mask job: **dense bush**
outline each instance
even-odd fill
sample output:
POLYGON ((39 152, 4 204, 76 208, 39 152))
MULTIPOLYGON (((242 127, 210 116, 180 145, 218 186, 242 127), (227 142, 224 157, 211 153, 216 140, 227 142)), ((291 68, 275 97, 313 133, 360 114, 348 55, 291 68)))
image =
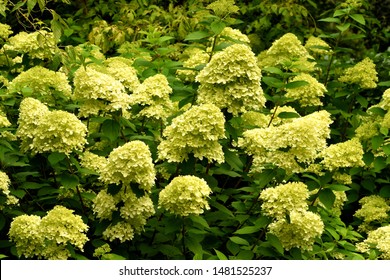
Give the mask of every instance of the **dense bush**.
POLYGON ((86 259, 390 259, 390 193, 389 154, 390 102, 389 51, 386 44, 389 37, 388 14, 375 8, 383 3, 358 0, 336 1, 160 1, 156 0, 108 1, 28 0, 24 1, 0 1, 0 40, 1 44, 0 59, 0 238, 1 258, 86 259))

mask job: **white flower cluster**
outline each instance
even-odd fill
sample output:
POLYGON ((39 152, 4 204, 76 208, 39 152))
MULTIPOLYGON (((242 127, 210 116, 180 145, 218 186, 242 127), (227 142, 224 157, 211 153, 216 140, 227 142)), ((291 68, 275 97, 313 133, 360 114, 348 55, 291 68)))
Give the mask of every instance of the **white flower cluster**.
POLYGON ((21 149, 24 151, 30 150, 34 153, 57 152, 68 154, 76 150, 82 150, 87 141, 85 137, 87 133, 87 128, 74 114, 59 110, 50 111, 47 107, 38 100, 33 98, 26 98, 21 101, 19 111, 18 128, 16 134, 21 140, 21 149))

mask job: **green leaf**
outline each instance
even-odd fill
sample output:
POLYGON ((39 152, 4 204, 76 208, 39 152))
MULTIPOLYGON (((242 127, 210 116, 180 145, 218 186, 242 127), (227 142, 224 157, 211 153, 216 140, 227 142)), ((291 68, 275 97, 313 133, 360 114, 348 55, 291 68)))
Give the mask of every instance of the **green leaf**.
POLYGON ((67 156, 63 153, 54 152, 52 153, 48 156, 48 160, 51 165, 52 166, 56 165, 58 162, 63 161, 66 157, 67 156))
POLYGON ((385 82, 380 82, 379 81, 378 86, 389 87, 390 87, 390 81, 383 81, 385 82))
POLYGON ((8 256, 3 254, 0 254, 0 259, 8 258, 8 256))
POLYGON ((211 37, 210 33, 206 31, 196 31, 189 34, 188 34, 184 40, 187 41, 194 41, 203 39, 209 37, 211 37))
POLYGON ((319 195, 319 199, 322 204, 324 204, 324 205, 327 209, 331 209, 334 203, 335 199, 335 195, 331 189, 324 189, 320 191, 319 195))
POLYGON ((340 10, 335 10, 335 13, 334 11, 333 17, 337 17, 347 14, 347 10, 346 9, 342 9, 340 10))
POLYGON ((273 234, 269 233, 267 233, 267 240, 280 254, 284 254, 284 249, 278 237, 273 234))
POLYGON ((21 188, 26 189, 39 189, 43 187, 48 186, 48 184, 40 184, 40 183, 25 181, 27 182, 22 183, 21 188))
POLYGON ((376 115, 378 115, 382 117, 384 117, 386 113, 386 110, 383 109, 379 107, 370 107, 367 111, 376 115))
POLYGON ((233 237, 228 238, 233 242, 239 245, 250 245, 248 241, 245 239, 237 236, 233 236, 233 237))
POLYGON ((203 255, 203 249, 201 244, 197 238, 194 238, 190 236, 189 236, 185 238, 185 244, 188 249, 195 254, 199 255, 199 256, 203 255))
POLYGON ((217 20, 213 22, 212 22, 210 26, 211 30, 217 35, 219 35, 223 30, 226 26, 224 22, 221 20, 217 20))
POLYGON ((173 257, 182 255, 182 252, 176 247, 171 245, 163 244, 161 245, 159 245, 159 250, 165 255, 169 257, 173 257))
POLYGON ((204 228, 209 228, 208 222, 202 217, 200 216, 194 215, 190 215, 189 218, 195 223, 200 225, 204 228))
POLYGON ((318 20, 320 21, 334 23, 339 23, 341 22, 339 18, 327 17, 329 18, 325 18, 318 20))
POLYGON ((390 155, 390 145, 386 145, 382 147, 383 152, 387 155, 390 155))
POLYGON ((34 8, 37 3, 37 0, 27 0, 27 6, 28 14, 32 13, 31 12, 34 8))
POLYGON ((340 30, 342 32, 344 32, 349 29, 350 25, 350 23, 344 23, 346 24, 338 25, 335 27, 340 30))
POLYGON ((234 171, 223 169, 225 168, 216 168, 218 169, 213 169, 213 174, 222 175, 226 175, 230 177, 240 177, 242 176, 238 173, 234 171))
POLYGON ((375 135, 377 136, 372 137, 371 142, 373 150, 377 150, 383 143, 384 141, 384 137, 379 135, 375 135))
POLYGON ((261 228, 257 226, 247 226, 245 227, 244 227, 234 232, 234 234, 239 234, 237 235, 244 234, 251 234, 256 232, 260 232, 259 231, 261 228))
POLYGON ((105 136, 109 138, 112 142, 116 140, 118 138, 120 131, 120 125, 117 121, 109 119, 107 120, 105 120, 102 125, 102 131, 105 136))
POLYGON ((224 254, 218 250, 216 249, 214 249, 215 252, 219 260, 228 260, 228 259, 225 254, 224 254))
POLYGON ((267 85, 271 87, 280 88, 284 87, 284 85, 285 85, 283 81, 279 79, 273 77, 263 76, 262 79, 263 82, 267 85))
POLYGON ((387 186, 384 186, 380 189, 379 194, 382 197, 386 198, 390 198, 390 185, 385 185, 387 186))
POLYGON ((234 217, 234 215, 228 208, 223 205, 219 203, 214 201, 210 201, 210 204, 214 207, 216 208, 223 213, 227 214, 229 216, 234 217))
POLYGON ((297 113, 293 112, 282 112, 278 114, 277 117, 285 119, 294 118, 298 118, 301 116, 297 113))
POLYGON ((60 176, 60 181, 62 185, 68 188, 72 188, 76 187, 79 183, 79 178, 75 175, 73 174, 65 173, 60 176))
POLYGON ((225 161, 236 171, 242 171, 244 167, 244 165, 237 153, 231 151, 227 149, 225 149, 224 152, 225 157, 225 161))
POLYGON ((356 98, 359 104, 364 108, 366 108, 368 105, 369 104, 367 99, 360 95, 357 95, 356 98))
POLYGON ((281 75, 281 76, 284 75, 284 72, 280 69, 276 67, 266 67, 262 69, 262 71, 269 72, 269 73, 281 75))
POLYGON ((347 191, 351 189, 350 187, 340 184, 331 184, 333 185, 329 185, 324 188, 330 189, 334 191, 347 191))
POLYGON ((302 81, 293 81, 286 84, 285 87, 287 89, 292 89, 297 88, 308 85, 310 84, 306 81, 300 80, 302 81))
POLYGON ((365 19, 363 15, 361 14, 352 14, 350 15, 349 15, 352 19, 359 23, 363 25, 365 25, 365 19))

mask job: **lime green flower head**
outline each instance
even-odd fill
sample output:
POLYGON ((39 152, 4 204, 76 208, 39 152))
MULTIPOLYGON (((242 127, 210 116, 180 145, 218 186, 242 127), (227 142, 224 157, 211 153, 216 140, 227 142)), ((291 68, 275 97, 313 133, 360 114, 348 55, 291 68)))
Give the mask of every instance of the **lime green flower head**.
POLYGON ((209 209, 209 207, 207 199, 212 191, 204 179, 189 175, 185 176, 179 176, 174 178, 159 194, 159 203, 158 201, 159 208, 163 208, 171 213, 181 216, 187 216, 191 214, 199 215, 203 213, 205 209, 209 209))
POLYGON ((307 187, 304 183, 298 182, 290 182, 292 183, 281 184, 276 187, 272 188, 268 188, 262 191, 260 197, 263 202, 261 207, 264 213, 268 216, 278 219, 284 218, 288 215, 293 211, 298 211, 302 212, 308 210, 308 205, 306 200, 309 198, 309 192, 307 187))
POLYGON ((195 79, 202 84, 206 83, 211 84, 225 84, 231 82, 237 81, 239 78, 252 81, 260 81, 261 77, 261 70, 257 65, 256 58, 250 47, 242 44, 234 44, 215 54, 214 54, 210 62, 200 72, 195 79))
POLYGON ((284 249, 289 250, 293 248, 299 248, 303 250, 312 250, 313 244, 314 246, 315 239, 321 236, 324 230, 324 224, 319 215, 315 213, 308 211, 300 212, 302 211, 292 211, 289 216, 289 220, 285 219, 281 219, 274 222, 269 225, 269 231, 278 237, 284 249))
POLYGON ((356 247, 360 252, 365 252, 369 253, 372 250, 379 250, 380 253, 379 258, 385 260, 390 260, 390 225, 386 225, 388 226, 382 226, 375 230, 369 232, 368 235, 367 239, 362 242, 357 244, 356 247))
POLYGON ((155 120, 164 120, 172 114, 174 110, 174 106, 172 102, 169 97, 170 93, 172 93, 172 89, 169 85, 167 78, 163 74, 158 74, 147 78, 135 91, 130 97, 130 106, 139 105, 142 109, 138 112, 137 116, 149 118, 155 120))
POLYGON ((14 51, 23 54, 28 54, 31 58, 46 59, 51 59, 55 54, 59 50, 56 45, 53 33, 43 30, 28 33, 26 32, 20 32, 14 36, 10 37, 7 42, 4 46, 4 50, 9 51, 14 51))
POLYGON ((321 156, 323 157, 322 163, 326 169, 331 171, 335 170, 339 168, 352 167, 359 167, 364 166, 363 157, 364 152, 361 142, 356 138, 352 139, 341 143, 333 144, 328 147, 321 152, 321 156))
POLYGON ((217 0, 207 6, 206 8, 212 10, 215 14, 216 15, 222 18, 226 17, 231 14, 235 14, 239 12, 239 8, 235 5, 235 1, 233 0, 217 0))
POLYGON ((243 34, 240 30, 231 28, 232 27, 225 27, 220 34, 220 36, 219 40, 222 41, 238 41, 246 44, 250 44, 250 41, 247 35, 243 34))
POLYGON ((363 220, 363 222, 367 224, 373 222, 381 222, 385 221, 390 218, 389 215, 390 208, 390 204, 388 200, 377 195, 372 195, 361 198, 359 202, 362 207, 355 212, 354 216, 358 218, 363 220))
MULTIPOLYGON (((207 64, 208 60, 209 60, 210 54, 208 53, 204 50, 197 48, 187 48, 183 53, 183 67, 196 69, 196 67, 198 67, 203 64, 207 64)), ((181 70, 177 70, 177 74, 180 79, 184 81, 190 82, 194 82, 196 77, 196 75, 199 73, 195 70, 189 69, 179 69, 181 70)))
POLYGON ((12 28, 7 24, 0 23, 0 39, 6 39, 14 32, 10 29, 12 28))
POLYGON ((0 128, 7 127, 11 126, 11 124, 6 115, 1 109, 0 107, 0 128))
POLYGON ((223 114, 217 106, 210 104, 203 104, 205 105, 194 106, 190 109, 172 120, 171 124, 165 128, 163 135, 165 139, 161 141, 158 147, 158 156, 160 160, 167 160, 170 162, 181 162, 187 159, 191 152, 196 158, 203 159, 204 157, 211 161, 224 162, 224 155, 221 146, 217 140, 225 138, 224 124, 225 120, 223 114))
POLYGON ((132 66, 133 61, 129 59, 122 57, 111 57, 103 62, 107 67, 106 69, 107 73, 122 83, 128 91, 134 92, 135 90, 140 84, 139 80, 137 76, 137 71, 132 66))
POLYGON ((119 222, 115 224, 111 224, 104 230, 102 234, 103 238, 110 241, 115 241, 113 240, 117 239, 122 243, 133 239, 134 237, 134 230, 132 226, 129 222, 125 221, 119 221, 119 222))
POLYGON ((315 70, 315 63, 309 60, 313 59, 310 55, 306 48, 301 43, 297 36, 291 33, 287 33, 278 39, 274 41, 272 45, 268 50, 263 52, 259 54, 258 59, 258 64, 260 68, 279 66, 289 69, 295 72, 310 72, 315 70))
POLYGON ((287 89, 285 97, 293 99, 298 101, 303 107, 308 106, 321 106, 322 104, 320 98, 323 97, 325 92, 327 92, 326 87, 316 79, 308 74, 302 73, 293 78, 290 82, 300 81, 304 81, 309 84, 295 88, 287 89))
POLYGON ((350 84, 355 84, 359 85, 363 89, 377 88, 376 82, 378 82, 377 72, 375 69, 375 65, 370 58, 365 58, 364 60, 356 64, 356 65, 345 70, 343 76, 339 77, 339 81, 350 84))
POLYGON ((52 106, 56 104, 56 100, 60 99, 70 99, 71 97, 72 91, 66 76, 64 73, 52 71, 41 66, 36 66, 32 68, 19 74, 16 78, 11 81, 8 87, 9 92, 16 92, 20 93, 25 97, 34 97, 42 102, 52 106))
MULTIPOLYGON (((125 88, 123 84, 112 76, 98 71, 90 67, 85 68, 81 67, 74 73, 74 94, 73 98, 81 103, 81 107, 80 111, 89 112, 95 112, 88 107, 93 106, 98 113, 100 109, 104 112, 110 112, 119 110, 126 111, 129 107, 130 96, 125 92, 125 88), (84 109, 83 106, 87 106, 88 109, 84 109)), ((88 116, 88 113, 84 113, 83 116, 88 116)))
POLYGON ((6 199, 5 204, 3 206, 1 202, 0 206, 0 210, 4 209, 5 206, 6 205, 12 205, 17 204, 19 200, 14 196, 10 193, 9 187, 11 184, 11 182, 8 176, 5 172, 0 171, 0 195, 5 195, 6 199))
POLYGON ((136 183, 139 184, 140 188, 150 192, 155 180, 156 172, 152 160, 151 153, 147 145, 141 141, 135 140, 114 149, 108 156, 107 163, 100 171, 100 180, 108 184, 116 184, 118 185, 123 184, 128 186, 132 183, 136 183))
POLYGON ((11 241, 15 242, 18 254, 30 258, 35 256, 39 258, 50 259, 67 259, 72 255, 67 247, 69 243, 82 251, 85 243, 89 240, 85 233, 89 228, 83 221, 81 216, 73 214, 74 211, 58 205, 48 212, 46 216, 42 218, 35 215, 22 215, 14 218, 10 226, 9 235, 11 241))
POLYGON ((303 172, 302 164, 311 164, 319 156, 319 152, 326 148, 326 140, 330 135, 330 125, 332 121, 328 112, 324 110, 323 111, 315 112, 306 116, 293 119, 293 121, 284 123, 278 126, 272 126, 264 128, 257 128, 245 131, 242 138, 238 139, 238 146, 244 149, 250 155, 254 156, 252 171, 260 171, 266 166, 271 164, 285 169, 288 173, 303 172))
POLYGON ((35 134, 30 148, 33 153, 56 152, 65 153, 67 155, 74 151, 81 151, 87 142, 86 138, 87 128, 74 114, 60 110, 56 110, 47 113, 41 118, 39 124, 35 130, 35 134))
POLYGON ((331 50, 329 45, 324 41, 320 38, 312 36, 310 36, 306 42, 305 44, 305 48, 311 53, 315 55, 328 55, 332 54, 332 50, 331 50))

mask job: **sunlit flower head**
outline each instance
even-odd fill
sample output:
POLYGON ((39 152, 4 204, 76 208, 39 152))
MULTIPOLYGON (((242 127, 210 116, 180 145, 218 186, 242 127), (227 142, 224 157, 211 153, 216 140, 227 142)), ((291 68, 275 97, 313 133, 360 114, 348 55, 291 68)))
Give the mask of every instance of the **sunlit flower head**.
POLYGON ((340 82, 351 84, 355 84, 359 85, 363 89, 376 88, 377 86, 376 82, 378 82, 377 72, 375 69, 375 65, 370 58, 365 58, 364 60, 358 63, 354 66, 346 69, 343 74, 339 79, 340 82))
POLYGON ((159 194, 159 207, 179 216, 187 216, 191 214, 199 215, 203 213, 205 209, 209 209, 209 207, 207 199, 212 191, 204 179, 188 175, 186 176, 179 176, 174 178, 159 194))

